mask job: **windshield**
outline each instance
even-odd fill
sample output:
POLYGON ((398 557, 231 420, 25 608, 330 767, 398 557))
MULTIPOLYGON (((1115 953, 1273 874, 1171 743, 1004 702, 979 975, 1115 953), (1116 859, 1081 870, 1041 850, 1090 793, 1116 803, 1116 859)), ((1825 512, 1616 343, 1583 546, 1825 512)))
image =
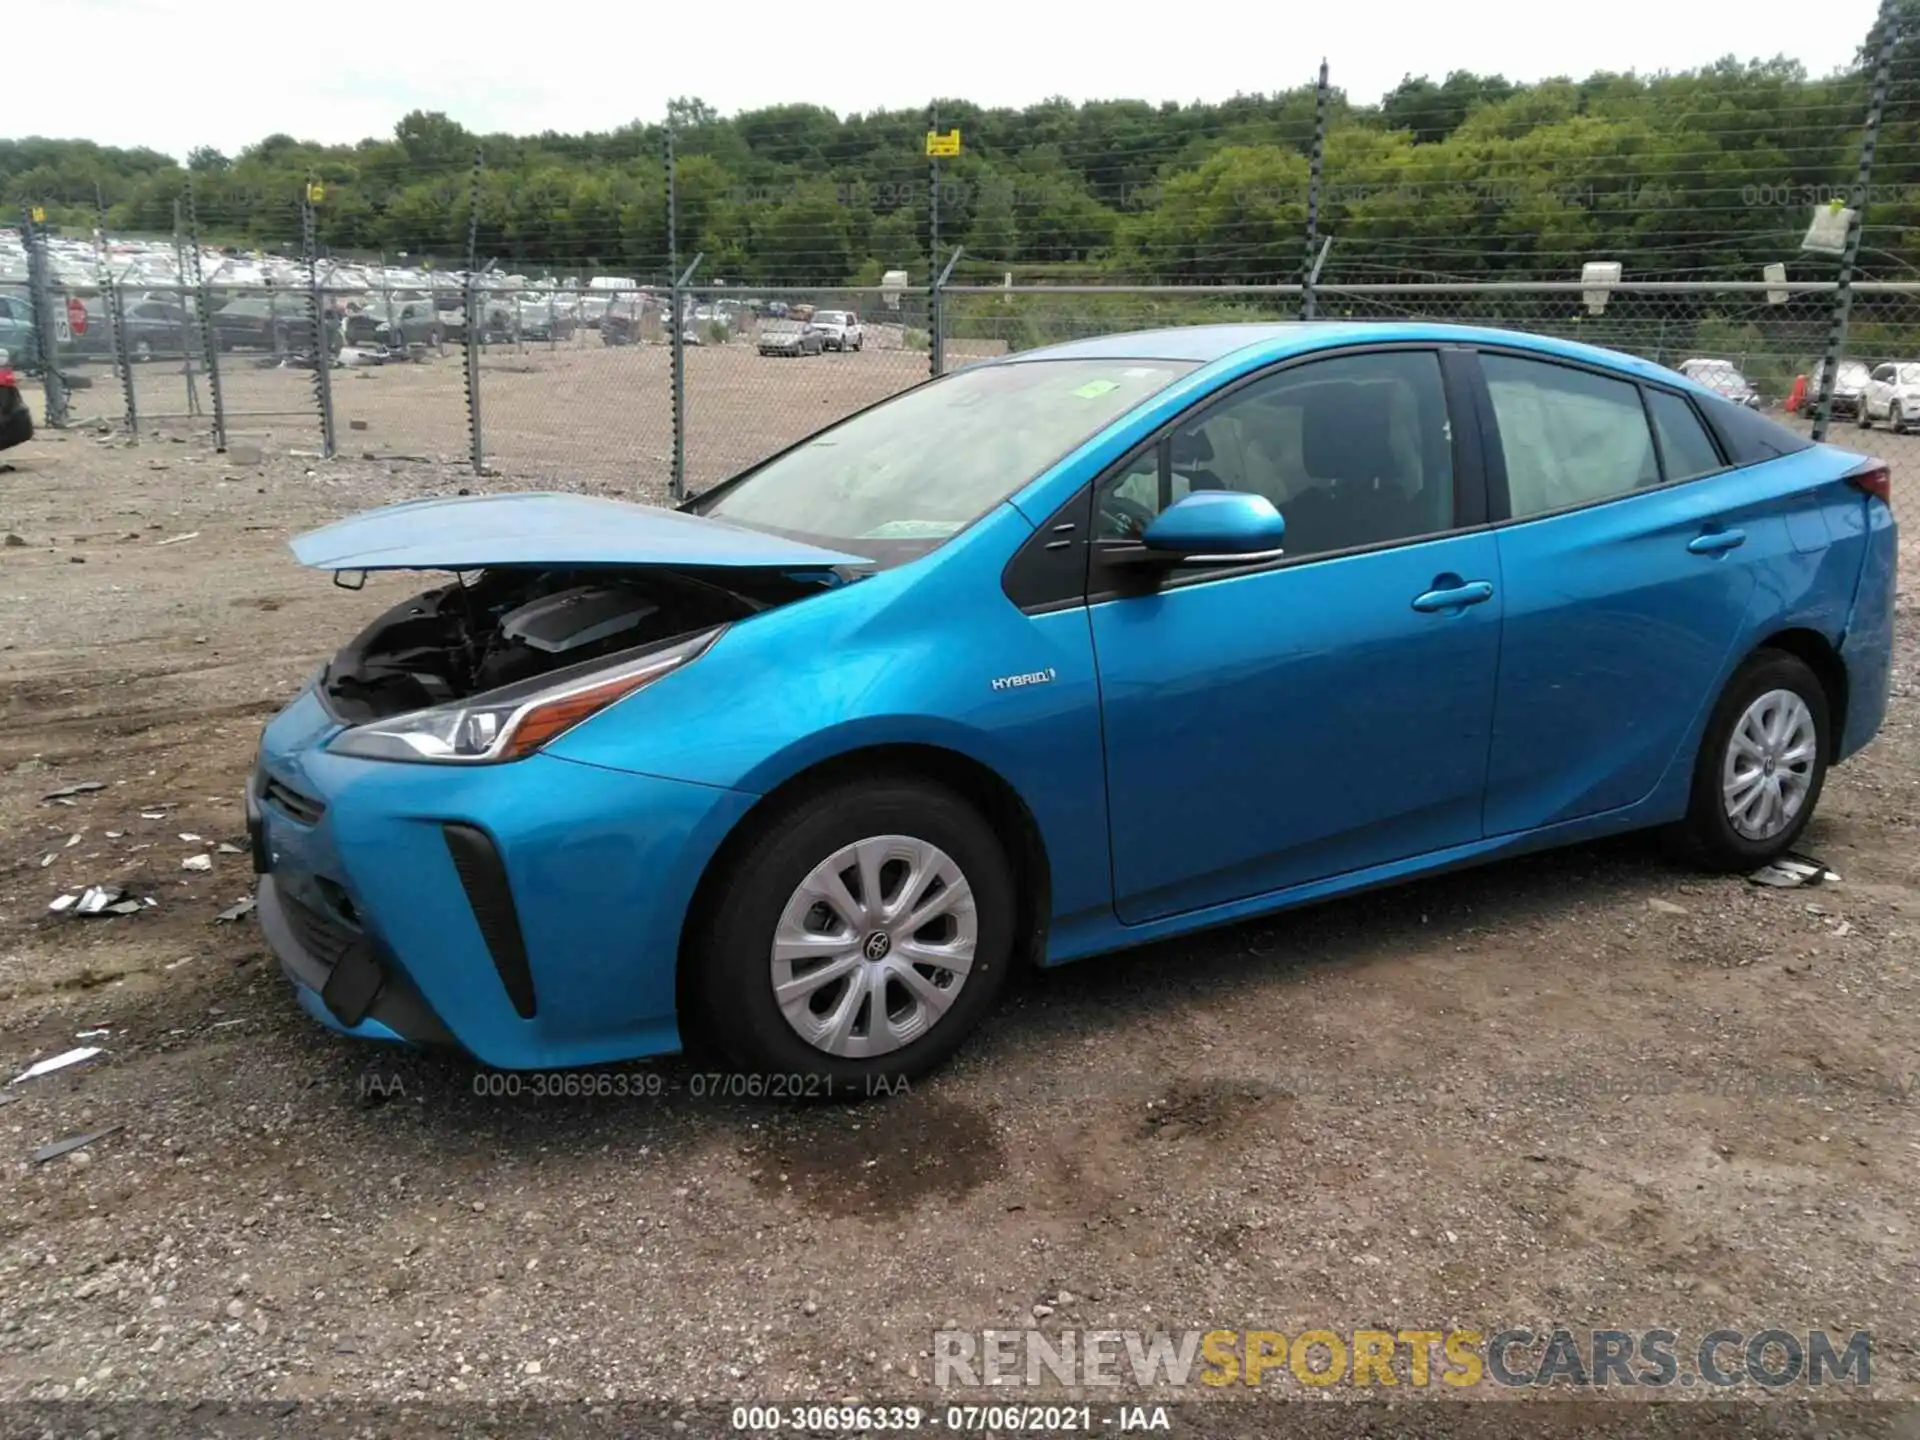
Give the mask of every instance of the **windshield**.
POLYGON ((884 565, 917 557, 960 531, 1115 420, 1196 367, 1190 361, 1084 359, 983 365, 966 368, 902 394, 813 437, 689 506, 696 513, 869 555, 884 565))
POLYGON ((1905 364, 1898 368, 1898 383, 1905 385, 1911 385, 1920 384, 1920 364, 1905 364))
POLYGON ((844 323, 845 317, 844 312, 832 311, 819 311, 813 316, 815 323, 823 325, 835 325, 844 323))

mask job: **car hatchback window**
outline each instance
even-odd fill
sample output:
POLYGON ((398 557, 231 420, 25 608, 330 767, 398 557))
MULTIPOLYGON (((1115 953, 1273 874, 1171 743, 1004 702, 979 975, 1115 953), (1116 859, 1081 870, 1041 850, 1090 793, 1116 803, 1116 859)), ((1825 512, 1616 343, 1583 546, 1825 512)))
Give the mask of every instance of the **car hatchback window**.
POLYGON ((1517 519, 1611 498, 1660 483, 1660 473, 1637 385, 1566 366, 1502 355, 1483 355, 1481 362, 1494 409, 1505 464, 1511 515, 1517 519))

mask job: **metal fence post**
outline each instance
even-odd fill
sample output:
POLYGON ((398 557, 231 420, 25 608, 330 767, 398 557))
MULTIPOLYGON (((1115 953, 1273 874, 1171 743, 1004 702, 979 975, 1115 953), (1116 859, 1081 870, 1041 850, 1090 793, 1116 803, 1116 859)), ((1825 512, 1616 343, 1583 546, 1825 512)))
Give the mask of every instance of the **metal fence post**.
POLYGON ((1319 210, 1327 122, 1329 69, 1324 57, 1319 68, 1316 88, 1314 133, 1309 159, 1309 176, 1302 274, 1301 319, 1310 320, 1316 316, 1316 288, 1319 270, 1318 240, 1319 210))
POLYGON ((931 279, 929 306, 929 334, 930 378, 937 378, 945 373, 945 347, 944 290, 949 277, 962 255, 964 247, 956 246, 946 265, 931 279))
POLYGON ((124 297, 115 277, 102 268, 102 294, 109 323, 115 363, 122 381, 125 409, 125 424, 129 434, 137 439, 139 432, 136 387, 133 371, 133 359, 126 331, 124 297))
MULTIPOLYGON (((680 328, 681 297, 678 240, 676 145, 674 117, 670 106, 664 133, 668 269, 671 284, 669 295, 668 338, 670 353, 670 422, 672 439, 668 495, 676 501, 685 495, 685 423, 684 358, 680 328)), ((641 303, 636 297, 635 306, 636 339, 640 319, 641 303)))
POLYGON ((1900 29, 1898 0, 1882 0, 1879 12, 1880 46, 1851 205, 1852 211, 1843 248, 1820 375, 1811 438, 1824 442, 1828 429, 1839 358, 1843 350, 1851 308, 1853 272, 1861 240, 1879 129, 1890 83, 1890 73, 1900 29))
POLYGON ((45 424, 54 429, 66 428, 68 415, 67 390, 59 365, 58 326, 65 323, 64 313, 57 320, 54 309, 44 226, 30 207, 23 216, 23 233, 26 240, 30 305, 33 312, 37 359, 41 369, 45 402, 45 424))
POLYGON ((697 252, 685 271, 675 276, 670 291, 671 315, 669 321, 673 454, 669 495, 677 501, 686 495, 685 469, 685 442, 687 417, 685 371, 685 325, 682 318, 686 290, 704 257, 703 252, 697 252))
POLYGON ((316 207, 321 191, 319 183, 310 174, 301 205, 303 244, 308 286, 307 298, 314 359, 314 389, 321 429, 322 458, 331 459, 336 455, 335 421, 331 385, 332 350, 328 307, 320 285, 316 207))
POLYGON ((928 109, 929 259, 928 317, 929 335, 929 378, 938 378, 944 370, 944 349, 940 289, 944 274, 937 274, 933 267, 937 265, 940 248, 939 217, 940 184, 938 158, 932 151, 932 137, 938 133, 938 104, 933 101, 928 109))
POLYGON ((228 446, 222 382, 218 362, 218 345, 212 316, 211 289, 204 280, 194 187, 190 176, 186 188, 187 210, 187 232, 185 252, 190 270, 190 282, 195 292, 194 309, 202 345, 202 356, 206 371, 211 402, 216 453, 224 453, 228 446))
POLYGON ((479 265, 478 258, 479 209, 483 171, 483 151, 477 146, 474 152, 470 188, 464 303, 464 379, 468 415, 470 467, 477 474, 484 473, 484 451, 481 403, 480 331, 482 320, 478 298, 479 265))

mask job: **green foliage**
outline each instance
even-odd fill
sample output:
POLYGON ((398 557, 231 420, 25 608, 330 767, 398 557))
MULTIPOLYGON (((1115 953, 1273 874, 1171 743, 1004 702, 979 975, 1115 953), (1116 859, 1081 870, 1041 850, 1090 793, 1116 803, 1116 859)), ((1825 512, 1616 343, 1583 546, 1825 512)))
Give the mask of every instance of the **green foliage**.
MULTIPOLYGON (((337 255, 433 257, 446 269, 465 262, 471 225, 479 256, 509 270, 606 270, 663 279, 674 255, 734 284, 834 286, 904 268, 918 284, 963 245, 962 279, 1266 283, 1298 280, 1303 269, 1314 90, 1303 88, 1206 104, 1047 101, 1014 111, 939 100, 939 125, 963 130, 965 153, 940 163, 938 249, 935 253, 922 110, 838 115, 817 105, 782 105, 725 118, 697 98, 672 101, 677 236, 669 237, 666 125, 637 123, 589 135, 476 135, 442 113, 412 111, 385 138, 329 147, 274 133, 230 157, 201 146, 182 165, 159 153, 40 138, 0 140, 0 216, 42 203, 56 222, 133 234, 167 234, 190 182, 204 239, 280 249, 299 236, 299 200, 309 173, 327 183, 320 237, 337 255)), ((1372 108, 1332 96, 1318 224, 1335 242, 1325 280, 1571 278, 1583 258, 1620 258, 1633 278, 1755 278, 1762 262, 1788 257, 1804 276, 1829 273, 1796 257, 1810 205, 1851 181, 1876 51, 1871 36, 1849 72, 1812 81, 1793 61, 1724 62, 1678 75, 1603 74, 1517 86, 1498 76, 1409 77, 1372 108)), ((1916 63, 1902 63, 1890 102, 1862 256, 1868 272, 1899 275, 1920 261, 1920 110, 1916 63)), ((1901 41, 1905 62, 1920 59, 1920 0, 1897 0, 1914 21, 1901 41)))

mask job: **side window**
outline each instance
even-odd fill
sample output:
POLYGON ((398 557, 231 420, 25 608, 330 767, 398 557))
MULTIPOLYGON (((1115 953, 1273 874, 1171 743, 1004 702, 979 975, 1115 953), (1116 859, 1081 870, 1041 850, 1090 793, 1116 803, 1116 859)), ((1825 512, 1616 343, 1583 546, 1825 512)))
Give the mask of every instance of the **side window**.
POLYGON ((1871 375, 1871 381, 1890 384, 1894 382, 1895 374, 1895 367, 1891 364, 1886 364, 1876 368, 1871 375))
POLYGON ((1438 355, 1427 350, 1343 356, 1294 366, 1246 386, 1173 430, 1167 438, 1168 472, 1164 486, 1152 451, 1102 485, 1096 534, 1108 539, 1138 534, 1162 509, 1197 490, 1222 489, 1263 495, 1279 509, 1287 525, 1283 546, 1290 559, 1444 532, 1453 525, 1454 493, 1451 440, 1438 355))
POLYGON ((1650 432, 1637 385, 1560 365, 1502 355, 1483 354, 1481 360, 1500 436, 1512 517, 1522 518, 1621 495, 1661 483, 1650 432))
POLYGON ((1666 479, 1670 482, 1682 481, 1718 472, 1725 468, 1706 430, 1690 404, 1680 397, 1667 392, 1648 390, 1646 394, 1660 448, 1666 479))

